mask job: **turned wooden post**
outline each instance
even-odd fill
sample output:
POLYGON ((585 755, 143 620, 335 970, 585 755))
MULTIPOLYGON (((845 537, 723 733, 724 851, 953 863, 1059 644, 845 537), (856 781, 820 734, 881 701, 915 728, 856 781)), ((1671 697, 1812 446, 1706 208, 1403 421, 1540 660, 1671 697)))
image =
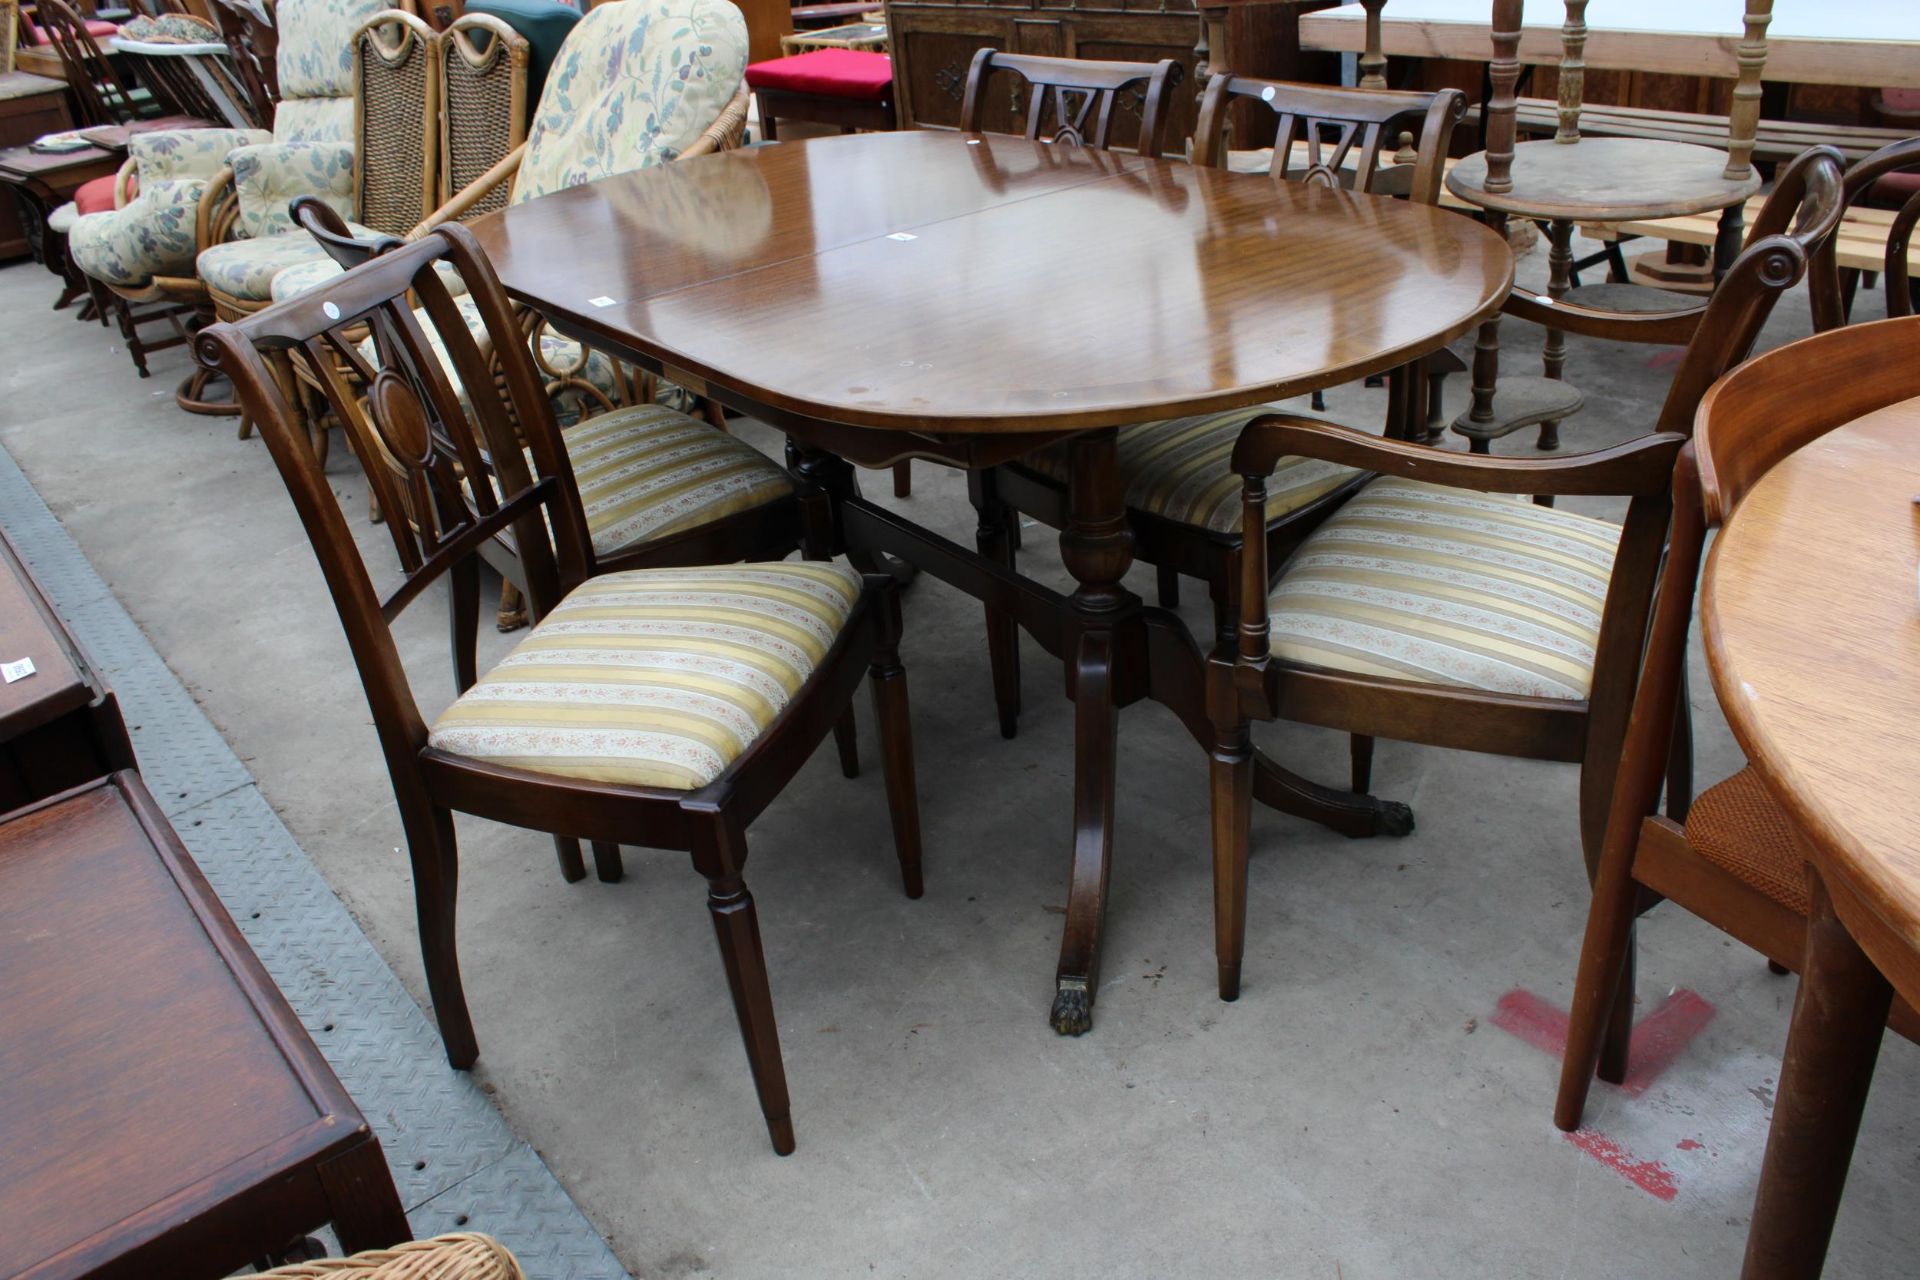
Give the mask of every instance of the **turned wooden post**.
POLYGON ((1728 161, 1723 177, 1729 180, 1745 180, 1751 173, 1751 156, 1754 148, 1762 96, 1762 73, 1767 56, 1766 32, 1770 22, 1773 0, 1746 0, 1744 36, 1736 48, 1738 74, 1729 115, 1728 161))
POLYGON ((1365 12, 1365 49, 1358 62, 1359 77, 1358 86, 1365 89, 1384 89, 1388 87, 1385 76, 1386 59, 1384 55, 1381 25, 1381 12, 1387 0, 1359 0, 1365 12))
POLYGON ((1565 0, 1566 16, 1562 34, 1563 52, 1558 81, 1558 129, 1554 141, 1561 143, 1576 143, 1580 140, 1579 119, 1583 96, 1584 66, 1583 54, 1588 31, 1583 17, 1589 0, 1565 0))
POLYGON ((1490 66, 1491 94, 1486 113, 1487 130, 1485 191, 1494 194, 1512 191, 1511 166, 1513 161, 1516 131, 1516 87, 1521 67, 1517 57, 1522 23, 1522 0, 1494 0, 1492 14, 1493 57, 1490 66))

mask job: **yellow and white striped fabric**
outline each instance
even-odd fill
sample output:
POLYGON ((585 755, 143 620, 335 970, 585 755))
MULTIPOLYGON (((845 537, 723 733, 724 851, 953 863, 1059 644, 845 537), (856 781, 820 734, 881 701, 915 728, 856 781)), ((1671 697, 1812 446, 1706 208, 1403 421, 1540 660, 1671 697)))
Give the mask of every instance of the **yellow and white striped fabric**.
POLYGON ((789 562, 702 568, 636 570, 594 577, 571 593, 496 666, 434 722, 428 745, 450 754, 570 778, 686 791, 707 784, 750 747, 803 685, 841 632, 861 593, 860 575, 834 562, 789 562))
MULTIPOLYGON (((1128 508, 1218 533, 1231 534, 1241 531, 1241 477, 1230 469, 1231 454, 1245 424, 1274 410, 1262 406, 1223 413, 1185 417, 1120 428, 1117 438, 1117 464, 1128 508)), ((1283 458, 1268 482, 1267 518, 1271 522, 1327 495, 1358 474, 1357 469, 1315 459, 1283 458)), ((1068 475, 1066 446, 1061 444, 1034 456, 1031 465, 1065 484, 1068 475)))
POLYGON ((1600 624, 1620 535, 1618 525, 1533 504, 1522 498, 1474 493, 1394 477, 1371 482, 1298 548, 1270 597, 1272 653, 1287 661, 1334 670, 1533 697, 1582 700, 1589 694, 1600 624))
POLYGON ((642 543, 757 507, 792 493, 794 485, 786 471, 750 445, 704 421, 655 403, 615 409, 566 429, 562 437, 578 486, 595 557, 608 558, 642 543))

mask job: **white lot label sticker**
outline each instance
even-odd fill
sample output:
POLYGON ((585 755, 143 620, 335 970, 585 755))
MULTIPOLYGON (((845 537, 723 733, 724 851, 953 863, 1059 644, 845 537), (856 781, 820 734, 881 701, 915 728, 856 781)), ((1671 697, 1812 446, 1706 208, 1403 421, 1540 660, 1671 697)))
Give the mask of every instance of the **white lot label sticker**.
POLYGON ((611 297, 602 295, 588 300, 591 305, 600 308, 610 307, 616 305, 616 300, 611 297))
POLYGON ((28 657, 12 662, 0 663, 0 676, 4 676, 5 682, 9 684, 37 673, 32 659, 28 657))
POLYGON ((890 234, 887 238, 897 241, 911 241, 917 238, 915 234, 903 232, 898 232, 890 234))

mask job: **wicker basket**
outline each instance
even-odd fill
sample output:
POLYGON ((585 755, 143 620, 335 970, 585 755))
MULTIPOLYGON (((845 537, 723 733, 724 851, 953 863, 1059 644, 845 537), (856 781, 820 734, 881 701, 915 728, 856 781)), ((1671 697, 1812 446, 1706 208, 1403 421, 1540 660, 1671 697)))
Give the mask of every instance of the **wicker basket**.
POLYGON ((526 1280, 521 1267, 511 1253, 487 1235, 464 1232, 403 1244, 390 1249, 365 1251, 345 1258, 325 1259, 281 1267, 263 1273, 257 1280, 526 1280))

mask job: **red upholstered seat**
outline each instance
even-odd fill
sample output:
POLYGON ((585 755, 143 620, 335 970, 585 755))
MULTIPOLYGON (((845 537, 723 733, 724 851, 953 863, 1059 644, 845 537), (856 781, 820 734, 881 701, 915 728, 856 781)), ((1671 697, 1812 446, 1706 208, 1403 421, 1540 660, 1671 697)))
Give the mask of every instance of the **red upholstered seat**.
POLYGON ((114 190, 118 175, 108 175, 84 183, 75 191, 74 200, 78 213, 82 215, 113 210, 115 206, 114 190))
POLYGON ((1916 192, 1920 192, 1920 172, 1896 172, 1886 174, 1877 179, 1870 191, 1867 203, 1880 208, 1897 209, 1903 206, 1916 192))
MULTIPOLYGON (((118 24, 99 19, 86 19, 86 30, 97 42, 119 34, 118 24)), ((27 20, 25 24, 32 44, 43 46, 50 42, 45 30, 27 20)))
POLYGON ((757 63, 746 67, 746 79, 751 88, 875 102, 889 98, 892 89, 891 60, 887 54, 855 50, 829 48, 757 63))

